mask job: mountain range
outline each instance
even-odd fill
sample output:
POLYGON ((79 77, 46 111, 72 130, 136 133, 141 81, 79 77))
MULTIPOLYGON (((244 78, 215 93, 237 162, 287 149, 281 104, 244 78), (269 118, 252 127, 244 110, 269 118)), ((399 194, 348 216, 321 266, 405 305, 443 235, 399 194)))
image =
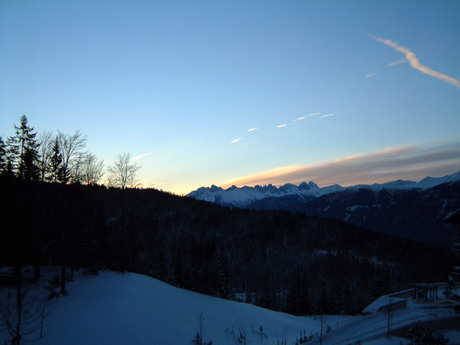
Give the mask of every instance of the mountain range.
POLYGON ((271 185, 239 188, 235 186, 225 189, 216 186, 202 187, 188 194, 189 197, 214 203, 224 206, 260 210, 286 210, 292 212, 300 212, 315 216, 338 219, 376 231, 420 241, 442 247, 450 247, 454 239, 455 233, 450 225, 445 224, 443 219, 452 212, 460 208, 460 172, 441 177, 427 177, 419 182, 403 180, 398 180, 381 184, 346 186, 334 185, 321 188, 313 182, 304 182, 297 186, 289 183, 278 187, 271 185))
POLYGON ((213 185, 210 187, 202 187, 194 191, 190 192, 187 196, 200 200, 216 203, 222 206, 229 206, 242 208, 249 207, 258 201, 268 198, 277 198, 289 196, 294 196, 305 201, 312 200, 327 194, 351 190, 367 189, 371 191, 392 190, 410 190, 414 189, 425 190, 446 183, 460 181, 460 171, 451 175, 435 178, 431 177, 427 177, 419 182, 404 180, 398 180, 380 184, 365 185, 361 184, 348 187, 343 187, 337 184, 320 188, 315 182, 302 182, 299 186, 289 183, 283 185, 277 188, 271 184, 264 186, 257 185, 253 187, 244 186, 239 188, 234 185, 226 189, 213 185))

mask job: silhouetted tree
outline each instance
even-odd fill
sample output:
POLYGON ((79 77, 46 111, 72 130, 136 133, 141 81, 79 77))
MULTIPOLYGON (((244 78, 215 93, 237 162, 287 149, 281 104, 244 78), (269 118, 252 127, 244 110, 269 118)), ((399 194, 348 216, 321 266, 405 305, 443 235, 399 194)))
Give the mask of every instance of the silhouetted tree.
POLYGON ((20 126, 15 126, 15 135, 8 138, 8 156, 12 169, 21 180, 27 180, 29 181, 38 179, 38 144, 36 138, 36 132, 34 132, 34 128, 28 125, 27 116, 23 115, 20 118, 20 126))
POLYGON ((6 146, 1 136, 0 137, 0 174, 1 174, 5 173, 6 169, 7 162, 6 151, 6 146))
POLYGON ((62 158, 60 145, 60 141, 58 137, 56 137, 52 145, 50 154, 48 170, 49 170, 49 180, 53 182, 65 182, 64 175, 64 169, 62 163, 63 162, 62 158))
POLYGON ((104 173, 104 165, 102 160, 98 160, 96 156, 91 153, 87 152, 82 154, 79 158, 78 165, 77 164, 78 169, 75 173, 76 179, 83 184, 88 185, 93 185, 99 183, 104 173))
POLYGON ((86 143, 86 136, 84 136, 79 129, 72 135, 67 135, 62 133, 58 131, 58 136, 62 159, 62 166, 63 182, 66 183, 70 181, 74 182, 77 180, 75 172, 79 170, 75 168, 79 163, 80 154, 82 153, 81 150, 85 147, 86 143))
POLYGON ((23 286, 23 284, 19 284, 16 293, 15 297, 11 291, 0 296, 0 326, 4 327, 11 338, 11 344, 18 345, 25 343, 31 343, 35 340, 36 336, 32 337, 35 332, 39 331, 39 335, 37 340, 43 338, 43 324, 50 312, 48 305, 47 300, 44 296, 37 296, 31 292, 31 286, 23 286))
POLYGON ((41 133, 39 139, 39 148, 38 152, 39 158, 40 182, 44 182, 46 181, 50 163, 49 163, 51 156, 51 150, 53 143, 52 137, 52 133, 48 131, 41 133))
POLYGON ((108 170, 109 174, 108 179, 109 186, 118 187, 123 189, 134 186, 136 179, 136 173, 141 167, 131 161, 131 157, 129 153, 117 154, 117 160, 110 166, 108 170))
POLYGON ((38 181, 40 176, 40 173, 38 165, 38 157, 37 146, 34 147, 30 146, 25 149, 24 160, 24 180, 29 181, 38 181))

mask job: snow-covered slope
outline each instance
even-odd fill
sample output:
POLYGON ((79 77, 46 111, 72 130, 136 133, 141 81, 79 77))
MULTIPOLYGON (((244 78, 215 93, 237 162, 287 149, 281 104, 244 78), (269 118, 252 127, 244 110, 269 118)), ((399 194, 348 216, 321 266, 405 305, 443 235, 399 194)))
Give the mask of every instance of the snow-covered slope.
POLYGON ((447 176, 435 178, 431 177, 427 177, 420 181, 417 185, 418 188, 424 189, 428 189, 444 183, 446 183, 460 181, 460 171, 458 172, 447 176))
POLYGON ((427 177, 418 182, 403 180, 398 180, 381 184, 363 185, 358 185, 347 187, 343 187, 339 185, 333 185, 321 188, 313 182, 308 183, 304 182, 298 186, 288 183, 277 188, 272 185, 249 187, 246 186, 239 188, 235 186, 225 189, 213 185, 210 187, 202 187, 188 194, 187 196, 200 200, 216 203, 224 206, 245 207, 258 201, 269 198, 277 198, 289 196, 296 197, 300 202, 314 199, 324 195, 345 190, 368 189, 375 191, 379 191, 384 189, 393 190, 428 189, 444 183, 451 182, 460 181, 460 171, 451 175, 435 178, 431 177, 427 177))
MULTIPOLYGON (((75 281, 67 284, 68 296, 51 300, 47 309, 51 311, 44 321, 44 338, 32 343, 42 345, 64 344, 69 345, 124 345, 129 344, 144 345, 174 345, 191 344, 198 330, 198 317, 202 315, 203 325, 203 339, 205 344, 228 345, 243 344, 237 339, 246 335, 246 344, 265 345, 287 344, 294 345, 296 339, 302 334, 315 336, 311 344, 318 344, 320 337, 321 317, 298 317, 265 309, 248 304, 229 301, 196 293, 171 286, 153 278, 133 273, 123 274, 111 272, 104 272, 96 276, 84 276, 77 273, 75 281)), ((381 312, 366 316, 325 316, 323 320, 324 330, 329 329, 328 334, 323 336, 323 345, 354 343, 359 340, 373 340, 371 344, 408 344, 406 339, 394 337, 391 341, 385 341, 387 313, 381 312)), ((414 320, 443 316, 428 312, 422 307, 398 311, 394 318, 394 323, 409 323, 414 320)), ((0 344, 8 340, 6 333, 0 327, 0 344)), ((37 332, 22 340, 39 338, 37 332)), ((0 289, 0 297, 4 298, 8 291, 0 289)))
MULTIPOLYGON (((68 284, 69 295, 51 301, 52 311, 45 321, 45 329, 49 334, 36 344, 47 345, 63 344, 70 345, 124 345, 128 344, 145 345, 172 345, 191 344, 198 330, 197 315, 202 314, 204 322, 204 341, 221 345, 236 345, 234 337, 240 337, 240 331, 247 334, 247 344, 275 344, 285 336, 288 340, 288 344, 292 344, 301 331, 316 331, 320 328, 319 320, 303 317, 298 317, 257 307, 252 305, 229 301, 196 293, 171 286, 153 278, 133 273, 124 274, 105 272, 97 276, 79 276, 75 281, 68 284), (260 328, 262 327, 262 343, 260 328)), ((3 336, 0 330, 0 341, 3 336)))

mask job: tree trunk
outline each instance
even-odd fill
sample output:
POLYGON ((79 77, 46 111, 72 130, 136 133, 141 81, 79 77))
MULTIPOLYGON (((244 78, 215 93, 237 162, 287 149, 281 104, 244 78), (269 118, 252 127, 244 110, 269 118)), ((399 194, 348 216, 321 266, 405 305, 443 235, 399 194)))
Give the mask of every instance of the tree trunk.
MULTIPOLYGON (((61 266, 61 270, 60 289, 60 294, 64 296, 68 295, 67 294, 66 287, 66 281, 65 272, 66 274, 65 258, 64 258, 62 263, 61 266)), ((65 254, 63 255, 65 256, 65 254)))
POLYGON ((15 334, 14 338, 12 340, 13 344, 20 345, 21 331, 22 308, 22 278, 21 267, 19 262, 15 268, 15 272, 17 280, 17 289, 16 294, 17 292, 17 320, 15 334))
POLYGON ((39 280, 41 276, 41 272, 39 260, 38 258, 35 259, 34 270, 34 281, 38 281, 39 280))

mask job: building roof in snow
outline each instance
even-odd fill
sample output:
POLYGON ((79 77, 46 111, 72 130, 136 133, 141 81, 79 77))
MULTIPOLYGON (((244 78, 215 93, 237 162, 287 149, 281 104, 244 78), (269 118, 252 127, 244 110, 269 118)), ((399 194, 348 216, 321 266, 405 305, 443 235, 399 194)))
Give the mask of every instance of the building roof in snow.
POLYGON ((395 297, 387 296, 389 295, 385 295, 380 297, 368 306, 362 311, 365 313, 375 313, 379 311, 383 308, 391 306, 394 306, 401 303, 407 302, 407 299, 395 297))

